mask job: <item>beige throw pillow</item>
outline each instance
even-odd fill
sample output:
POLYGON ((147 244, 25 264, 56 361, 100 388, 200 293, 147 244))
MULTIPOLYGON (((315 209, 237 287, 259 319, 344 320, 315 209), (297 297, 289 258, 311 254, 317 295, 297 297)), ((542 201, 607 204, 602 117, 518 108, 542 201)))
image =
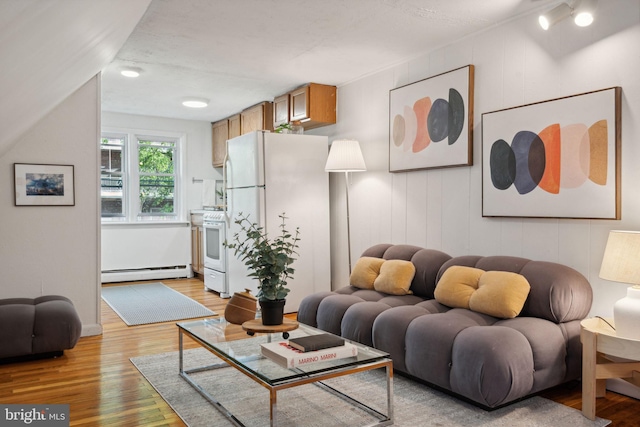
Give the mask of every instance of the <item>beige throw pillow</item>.
POLYGON ((361 257, 356 263, 352 271, 350 278, 350 285, 363 289, 374 289, 374 282, 380 273, 380 268, 385 261, 384 259, 372 257, 361 257))
POLYGON ((471 296, 469 300, 470 309, 474 311, 483 313, 500 318, 514 318, 520 313, 527 299, 530 289, 530 285, 524 276, 515 273, 499 271, 488 271, 480 277, 478 289, 471 296))
POLYGON ((409 289, 415 274, 415 267, 410 261, 398 260, 386 260, 381 266, 379 276, 375 279, 374 284, 375 290, 389 294, 396 295, 405 295, 414 293, 409 289))
POLYGON ((437 285, 434 294, 436 300, 442 304, 454 308, 464 308, 469 309, 469 300, 471 296, 478 288, 478 284, 481 276, 485 273, 484 270, 471 267, 461 266, 451 266, 444 272, 437 285))

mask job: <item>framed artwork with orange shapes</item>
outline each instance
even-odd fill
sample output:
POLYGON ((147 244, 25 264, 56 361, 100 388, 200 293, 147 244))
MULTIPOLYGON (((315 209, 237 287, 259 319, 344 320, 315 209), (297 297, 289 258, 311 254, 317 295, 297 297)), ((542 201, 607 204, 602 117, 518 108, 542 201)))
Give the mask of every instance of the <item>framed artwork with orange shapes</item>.
POLYGON ((405 172, 414 170, 472 165, 473 123, 474 65, 469 65, 390 90, 389 121, 389 172, 405 172))
POLYGON ((604 89, 482 114, 482 213, 484 217, 506 217, 616 219, 621 218, 620 185, 621 125, 621 87, 604 89))

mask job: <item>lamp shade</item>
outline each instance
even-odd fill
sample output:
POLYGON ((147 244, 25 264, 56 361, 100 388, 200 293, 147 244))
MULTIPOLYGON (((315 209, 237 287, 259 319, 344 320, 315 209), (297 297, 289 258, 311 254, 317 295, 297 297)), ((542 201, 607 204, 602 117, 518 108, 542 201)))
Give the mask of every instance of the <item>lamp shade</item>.
POLYGON ((615 327, 617 337, 631 339, 640 340, 640 293, 640 232, 628 231, 610 231, 599 276, 604 279, 619 282, 633 284, 634 286, 627 288, 627 295, 615 303, 613 309, 615 327))
POLYGON ((362 153, 360 149, 359 142, 355 140, 341 139, 332 141, 330 150, 325 167, 325 171, 330 172, 347 172, 366 171, 366 167, 362 153))
POLYGON ((632 231, 624 231, 612 230, 609 235, 603 258, 599 277, 606 280, 626 283, 636 285, 640 284, 640 232, 632 231))

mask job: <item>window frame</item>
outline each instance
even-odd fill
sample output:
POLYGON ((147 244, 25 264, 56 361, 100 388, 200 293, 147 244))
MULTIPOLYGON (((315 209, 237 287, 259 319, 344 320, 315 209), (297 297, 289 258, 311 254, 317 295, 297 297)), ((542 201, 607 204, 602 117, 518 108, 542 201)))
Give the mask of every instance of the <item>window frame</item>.
MULTIPOLYGON (((124 138, 122 174, 123 178, 123 215, 103 215, 100 208, 102 224, 141 224, 182 222, 186 221, 184 211, 186 192, 183 174, 186 149, 186 137, 185 133, 163 131, 113 128, 102 128, 99 145, 102 146, 101 142, 103 138, 124 138), (140 176, 142 175, 139 171, 139 141, 170 142, 174 143, 173 154, 174 181, 173 214, 157 214, 141 212, 140 199, 140 176)), ((98 190, 102 192, 102 184, 98 190)))

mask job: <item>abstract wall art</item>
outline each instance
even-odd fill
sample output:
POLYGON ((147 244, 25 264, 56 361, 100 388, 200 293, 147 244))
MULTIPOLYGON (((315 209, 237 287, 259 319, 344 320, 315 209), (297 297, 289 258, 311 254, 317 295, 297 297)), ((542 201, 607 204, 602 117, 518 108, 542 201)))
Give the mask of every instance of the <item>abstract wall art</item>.
POLYGON ((473 64, 390 90, 389 103, 389 172, 403 172, 422 169, 472 165, 473 99, 473 81, 474 69, 473 64))
POLYGON ((14 168, 15 200, 15 206, 71 206, 75 205, 74 173, 74 165, 29 164, 15 163, 14 168))
POLYGON ((482 212, 485 217, 584 218, 589 219, 620 219, 620 125, 621 87, 605 89, 482 114, 482 212))

